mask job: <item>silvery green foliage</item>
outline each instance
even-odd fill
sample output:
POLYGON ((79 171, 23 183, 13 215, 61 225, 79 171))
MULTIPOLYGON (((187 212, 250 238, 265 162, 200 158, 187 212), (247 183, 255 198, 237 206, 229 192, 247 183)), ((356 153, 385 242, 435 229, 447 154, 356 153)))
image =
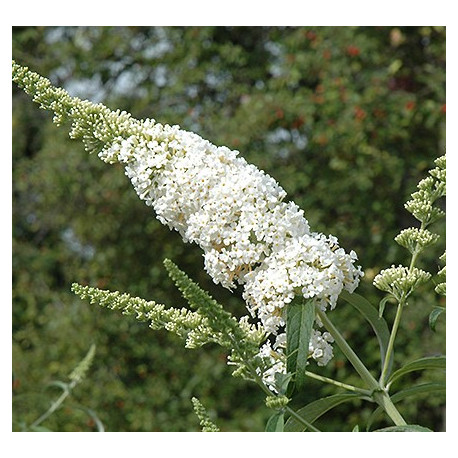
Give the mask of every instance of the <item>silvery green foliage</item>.
MULTIPOLYGON (((286 333, 280 333, 276 338, 273 344, 269 341, 263 344, 258 355, 266 362, 266 367, 262 372, 262 378, 265 384, 275 391, 277 391, 275 387, 276 374, 280 373, 287 374, 286 353, 286 333)), ((333 358, 333 350, 332 343, 335 341, 329 332, 313 329, 310 338, 308 355, 320 366, 324 366, 333 358)))

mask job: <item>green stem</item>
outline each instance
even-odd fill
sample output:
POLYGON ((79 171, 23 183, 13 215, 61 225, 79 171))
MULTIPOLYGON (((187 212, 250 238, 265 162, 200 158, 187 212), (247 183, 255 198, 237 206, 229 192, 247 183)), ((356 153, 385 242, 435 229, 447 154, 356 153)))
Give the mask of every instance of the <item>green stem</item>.
MULTIPOLYGON (((235 349, 238 351, 241 358, 244 363, 249 370, 253 378, 253 379, 264 392, 267 396, 276 396, 264 383, 254 367, 252 365, 245 357, 243 352, 241 351, 237 341, 232 335, 228 335, 233 343, 235 349)), ((285 406, 284 408, 289 414, 306 427, 311 431, 320 432, 320 430, 315 427, 309 422, 303 418, 289 406, 285 406)))
POLYGON ((348 344, 344 338, 322 310, 316 307, 317 314, 323 324, 333 337, 339 347, 352 365, 369 388, 371 393, 371 397, 382 407, 391 419, 397 426, 407 424, 391 400, 388 394, 381 386, 369 371, 353 350, 348 344))
POLYGON ((405 301, 401 299, 401 301, 399 302, 395 318, 390 336, 382 370, 380 378, 380 386, 385 388, 385 382, 389 369, 389 364, 394 347, 395 340, 399 326, 405 301))
POLYGON ((363 394, 371 397, 372 392, 371 391, 341 382, 309 371, 305 371, 305 375, 311 378, 321 381, 325 383, 332 384, 341 388, 354 392, 363 394))
POLYGON ((374 391, 373 396, 374 400, 384 409, 387 414, 395 424, 397 426, 402 426, 407 424, 406 422, 393 403, 390 397, 387 392, 383 391, 375 392, 374 391))
MULTIPOLYGON (((380 385, 383 389, 387 388, 385 386, 386 379, 389 369, 389 365, 390 361, 393 351, 394 347, 394 343, 396 338, 399 327, 404 306, 405 306, 407 297, 407 293, 403 292, 399 300, 395 318, 391 332, 389 341, 381 374, 380 379, 380 385)), ((413 250, 408 272, 411 273, 416 263, 418 257, 421 251, 421 247, 417 242, 415 249, 413 250)), ((426 225, 423 221, 421 224, 420 230, 426 229, 426 225)))
MULTIPOLYGON (((244 361, 251 373, 253 377, 256 382, 264 392, 266 394, 269 396, 276 396, 264 383, 261 378, 254 369, 248 361, 244 361)), ((305 426, 310 430, 316 432, 321 432, 309 422, 303 418, 289 406, 284 406, 285 410, 293 417, 299 422, 305 426)))
POLYGON ((324 312, 318 307, 316 307, 317 314, 323 324, 330 333, 344 354, 363 380, 367 385, 371 391, 378 390, 380 387, 377 381, 372 375, 343 337, 324 312))
POLYGON ((52 404, 49 409, 36 420, 31 424, 31 428, 33 428, 39 425, 57 410, 69 395, 71 391, 74 386, 72 381, 67 387, 59 397, 52 404))

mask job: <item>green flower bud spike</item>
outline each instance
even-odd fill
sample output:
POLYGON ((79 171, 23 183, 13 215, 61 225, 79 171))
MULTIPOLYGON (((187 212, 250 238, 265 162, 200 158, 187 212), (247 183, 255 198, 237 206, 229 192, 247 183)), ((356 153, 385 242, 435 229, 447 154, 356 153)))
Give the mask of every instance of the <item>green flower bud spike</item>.
POLYGON ((200 421, 200 424, 202 428, 202 432, 220 432, 219 428, 212 422, 205 408, 199 400, 195 397, 192 397, 192 402, 195 414, 196 414, 200 421))
MULTIPOLYGON (((394 343, 401 317, 403 308, 407 303, 407 299, 414 290, 431 279, 431 274, 415 267, 419 254, 426 248, 436 243, 440 236, 431 232, 426 227, 446 215, 443 210, 434 205, 438 199, 446 195, 446 155, 435 160, 436 167, 429 172, 429 176, 419 182, 417 191, 412 194, 412 199, 405 204, 405 208, 421 223, 420 228, 409 228, 402 230, 395 240, 398 244, 406 248, 411 253, 411 261, 409 267, 401 266, 393 266, 380 272, 374 279, 373 283, 375 287, 390 294, 398 304, 397 311, 390 337, 385 361, 380 380, 381 387, 383 386, 388 375, 388 364, 394 347, 394 343)), ((435 291, 439 294, 445 293, 445 282, 436 286, 435 291)), ((388 297, 380 302, 380 310, 382 311, 388 297)))

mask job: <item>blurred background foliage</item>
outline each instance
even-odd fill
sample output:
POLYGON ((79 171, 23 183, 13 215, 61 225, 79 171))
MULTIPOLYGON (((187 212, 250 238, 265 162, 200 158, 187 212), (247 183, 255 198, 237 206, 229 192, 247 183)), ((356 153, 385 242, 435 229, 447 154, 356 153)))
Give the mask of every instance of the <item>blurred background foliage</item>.
MULTIPOLYGON (((216 144, 240 150, 244 157, 277 179, 291 198, 304 210, 313 230, 337 236, 345 250, 356 250, 366 275, 358 291, 377 305, 383 296, 370 285, 378 271, 392 264, 407 263, 407 253, 392 240, 400 229, 416 224, 402 206, 438 157, 445 152, 445 27, 34 27, 13 27, 13 58, 75 95, 128 111, 138 118, 150 117, 197 133, 216 144)), ((108 431, 198 431, 200 425, 192 410, 191 396, 199 397, 222 431, 262 431, 270 412, 264 405, 264 395, 256 386, 231 377, 224 352, 217 346, 187 351, 176 337, 82 302, 69 292, 72 281, 129 293, 174 306, 186 305, 162 267, 162 260, 169 257, 236 315, 246 314, 240 293, 233 295, 213 283, 202 270, 202 253, 156 221, 153 214, 136 196, 119 166, 108 167, 95 156, 87 157, 81 144, 69 140, 66 129, 53 126, 50 114, 42 111, 13 85, 13 430, 32 422, 46 409, 53 391, 46 389, 48 382, 65 377, 95 342, 98 350, 87 380, 76 388, 71 402, 48 419, 45 427, 58 431, 95 431, 94 421, 74 406, 83 405, 95 411, 108 431)), ((445 353, 445 328, 443 315, 434 334, 428 327, 428 314, 439 301, 431 284, 409 301, 399 335, 396 356, 398 362, 445 353)), ((342 303, 331 316, 374 373, 378 370, 377 343, 363 319, 342 303)), ((426 397, 398 404, 408 421, 438 430, 444 428, 444 395, 426 397)), ((344 404, 318 423, 323 430, 349 430, 364 423, 372 406, 344 404)), ((351 368, 336 348, 334 360, 320 373, 359 384, 351 368)), ((433 228, 442 235, 441 242, 423 258, 420 266, 436 274, 445 245, 445 220, 433 228)), ((310 381, 310 388, 295 402, 299 405, 335 392, 334 388, 310 381)), ((439 373, 417 374, 404 378, 405 385, 442 377, 439 373)), ((387 305, 386 318, 391 320, 394 312, 387 305)))

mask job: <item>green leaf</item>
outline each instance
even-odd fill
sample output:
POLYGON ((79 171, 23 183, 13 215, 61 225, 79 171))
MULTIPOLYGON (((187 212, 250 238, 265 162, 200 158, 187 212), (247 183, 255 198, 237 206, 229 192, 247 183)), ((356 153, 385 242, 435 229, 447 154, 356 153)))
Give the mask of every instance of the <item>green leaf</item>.
MULTIPOLYGON (((379 344, 381 355, 381 367, 383 368, 386 353, 390 336, 390 332, 386 322, 379 314, 374 306, 367 300, 363 297, 355 293, 350 293, 344 290, 341 293, 339 297, 347 302, 357 309, 370 324, 377 338, 379 344)), ((392 365, 394 352, 392 354, 390 361, 388 374, 390 373, 392 365)))
POLYGON ((387 302, 391 299, 392 299, 392 296, 388 295, 382 299, 379 304, 379 318, 382 318, 383 316, 384 310, 387 302))
POLYGON ((408 363, 404 366, 393 373, 388 381, 389 386, 390 385, 399 378, 403 376, 408 373, 419 370, 430 369, 445 369, 446 365, 446 360, 445 356, 440 356, 436 357, 427 357, 416 360, 408 363))
POLYGON ((429 325, 431 330, 434 331, 435 331, 436 322, 440 314, 441 315, 444 311, 445 313, 445 307, 436 306, 432 311, 429 316, 429 325))
POLYGON ((300 390, 305 384, 305 373, 309 351, 309 344, 313 325, 315 318, 315 307, 314 300, 308 300, 294 301, 288 305, 287 312, 286 328, 287 344, 287 372, 295 374, 295 385, 300 390))
POLYGON ((80 410, 87 414, 94 422, 95 426, 96 425, 98 433, 99 432, 105 432, 104 426, 102 422, 94 410, 91 409, 83 406, 77 405, 76 404, 75 408, 80 410))
POLYGON ((290 373, 283 374, 285 373, 276 372, 274 376, 275 378, 275 386, 279 394, 282 395, 286 394, 286 392, 288 388, 289 383, 292 378, 292 374, 290 373))
POLYGON ((375 432, 433 432, 433 431, 425 427, 424 427, 417 425, 404 425, 400 426, 393 426, 381 429, 374 431, 375 432))
POLYGON ((352 432, 360 432, 359 426, 358 424, 353 428, 352 432))
MULTIPOLYGON (((445 391, 446 387, 446 383, 427 383, 408 388, 400 391, 392 395, 391 399, 394 403, 402 400, 408 397, 421 394, 441 391, 445 391)), ((369 431, 372 425, 380 416, 385 413, 381 406, 374 410, 374 411, 369 418, 366 429, 369 431)))
POLYGON ((283 432, 284 430, 284 412, 280 411, 271 416, 267 422, 265 432, 283 432))
POLYGON ((68 392, 70 388, 69 384, 61 381, 51 381, 45 386, 48 387, 58 387, 62 389, 62 391, 67 392, 68 392))
MULTIPOLYGON (((305 420, 310 423, 312 423, 325 413, 335 407, 345 402, 363 398, 359 395, 355 394, 339 394, 319 399, 310 403, 297 411, 297 414, 301 416, 305 420)), ((299 432, 305 429, 304 425, 293 417, 290 417, 286 422, 285 427, 285 431, 290 432, 299 432)))

